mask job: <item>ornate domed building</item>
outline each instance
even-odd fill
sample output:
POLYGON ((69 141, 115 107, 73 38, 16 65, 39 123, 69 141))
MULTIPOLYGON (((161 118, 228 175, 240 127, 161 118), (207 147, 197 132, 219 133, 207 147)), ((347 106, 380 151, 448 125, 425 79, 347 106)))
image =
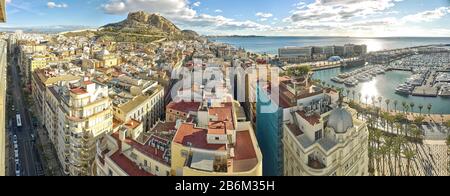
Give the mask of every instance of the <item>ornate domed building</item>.
POLYGON ((284 146, 284 175, 291 176, 364 176, 368 175, 368 131, 366 123, 356 118, 356 111, 344 105, 341 97, 337 100, 327 96, 334 96, 325 94, 304 98, 297 101, 300 106, 292 108, 291 112, 292 116, 290 122, 285 124, 283 128, 284 132, 283 144, 284 146), (336 100, 330 102, 326 100, 336 100))
POLYGON ((352 114, 341 106, 339 106, 339 107, 332 111, 329 118, 328 123, 328 127, 332 129, 333 129, 336 134, 343 134, 353 127, 353 119, 352 114))

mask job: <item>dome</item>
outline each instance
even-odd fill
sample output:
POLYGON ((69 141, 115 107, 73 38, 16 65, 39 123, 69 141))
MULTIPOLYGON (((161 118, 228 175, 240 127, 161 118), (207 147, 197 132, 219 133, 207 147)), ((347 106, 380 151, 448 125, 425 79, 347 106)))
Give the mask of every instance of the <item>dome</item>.
POLYGON ((328 61, 333 62, 342 61, 343 59, 341 57, 337 56, 333 56, 329 58, 328 61))
POLYGON ((99 55, 105 56, 110 55, 109 51, 105 49, 101 50, 103 51, 100 51, 99 55))
POLYGON ((339 107, 332 111, 332 112, 329 118, 328 125, 329 128, 331 128, 338 134, 346 133, 348 130, 349 129, 353 127, 353 118, 349 111, 341 107, 339 107))

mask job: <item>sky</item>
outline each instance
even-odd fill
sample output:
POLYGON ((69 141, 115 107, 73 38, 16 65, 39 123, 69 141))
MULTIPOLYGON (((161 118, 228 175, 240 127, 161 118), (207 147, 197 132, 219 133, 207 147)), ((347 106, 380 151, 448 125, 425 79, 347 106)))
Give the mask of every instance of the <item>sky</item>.
POLYGON ((181 28, 194 30, 204 35, 255 35, 278 36, 343 36, 366 37, 415 36, 427 37, 431 36, 450 37, 450 0, 6 0, 7 23, 0 24, 0 28, 27 27, 44 27, 71 26, 98 27, 106 24, 123 20, 129 12, 142 11, 161 14, 172 21, 181 28))

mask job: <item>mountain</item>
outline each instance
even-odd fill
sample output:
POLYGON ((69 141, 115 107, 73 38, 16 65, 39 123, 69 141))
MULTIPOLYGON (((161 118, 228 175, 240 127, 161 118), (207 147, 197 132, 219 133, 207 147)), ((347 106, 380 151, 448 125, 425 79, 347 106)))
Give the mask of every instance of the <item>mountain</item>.
POLYGON ((127 18, 121 22, 110 24, 100 27, 99 31, 103 37, 109 39, 113 39, 117 41, 137 41, 146 42, 164 39, 168 40, 185 39, 195 39, 199 37, 199 36, 196 32, 188 30, 180 30, 177 26, 167 19, 162 16, 158 14, 153 14, 141 11, 129 13, 127 18))

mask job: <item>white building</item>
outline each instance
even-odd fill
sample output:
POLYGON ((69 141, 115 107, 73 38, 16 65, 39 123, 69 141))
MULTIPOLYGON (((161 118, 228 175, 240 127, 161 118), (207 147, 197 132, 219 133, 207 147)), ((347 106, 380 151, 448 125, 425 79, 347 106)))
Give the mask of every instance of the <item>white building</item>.
POLYGON ((283 125, 284 135, 283 141, 284 149, 284 174, 287 176, 368 176, 368 130, 366 124, 355 117, 356 112, 341 105, 330 111, 323 108, 328 106, 321 101, 318 102, 309 104, 302 108, 291 109, 292 118, 289 122, 283 125))

